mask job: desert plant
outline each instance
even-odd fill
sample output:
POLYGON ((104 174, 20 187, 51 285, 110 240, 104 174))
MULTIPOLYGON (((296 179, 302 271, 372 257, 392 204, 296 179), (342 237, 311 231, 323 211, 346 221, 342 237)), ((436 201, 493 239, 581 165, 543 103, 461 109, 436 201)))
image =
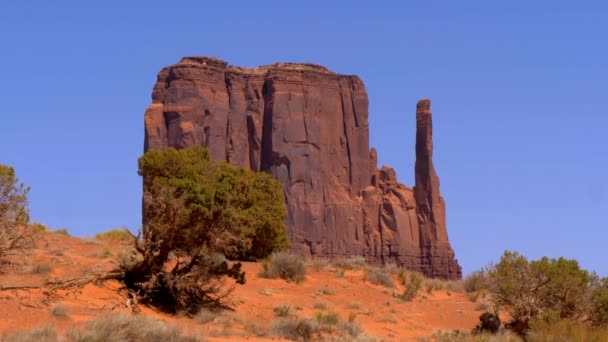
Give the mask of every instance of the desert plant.
POLYGON ((595 293, 593 297, 593 307, 590 316, 592 323, 596 326, 608 326, 608 278, 606 277, 601 279, 595 293))
POLYGON ((593 328, 582 322, 567 320, 560 320, 558 317, 551 322, 541 319, 533 319, 528 333, 526 339, 531 342, 571 341, 574 342, 603 342, 608 341, 608 328, 593 328))
POLYGON ((95 238, 99 240, 106 240, 126 242, 131 242, 137 238, 137 237, 132 234, 128 229, 124 228, 115 229, 96 234, 95 238))
POLYGON ((295 341, 311 341, 315 335, 319 333, 318 325, 313 320, 294 317, 295 318, 280 319, 274 322, 271 326, 274 333, 280 337, 295 341))
POLYGON ((515 252, 505 251, 499 263, 488 268, 486 283, 490 297, 496 306, 508 308, 515 320, 526 321, 540 316, 548 310, 552 310, 558 313, 559 317, 566 319, 581 319, 589 315, 592 310, 599 279, 596 275, 580 268, 577 261, 563 258, 551 259, 544 257, 538 260, 529 261, 523 256, 515 252))
POLYGON ((276 252, 271 255, 267 262, 262 263, 263 270, 259 275, 266 278, 275 278, 279 277, 288 281, 300 282, 305 280, 307 272, 306 267, 301 257, 292 254, 288 252, 280 251, 282 252, 276 252))
POLYGON ((338 324, 339 320, 338 315, 334 313, 324 312, 320 311, 322 312, 316 312, 315 314, 315 318, 318 323, 328 325, 334 325, 338 324))
POLYGON ((474 292, 478 292, 482 290, 487 286, 485 285, 486 279, 486 273, 482 268, 481 270, 475 271, 466 276, 463 282, 465 291, 468 293, 474 292))
POLYGON ((53 232, 59 234, 67 236, 71 236, 70 235, 67 229, 65 228, 59 228, 61 229, 57 229, 53 230, 53 232))
POLYGON ((0 336, 0 341, 5 342, 59 342, 60 338, 58 333, 55 327, 49 326, 41 326, 33 329, 29 331, 24 331, 11 334, 4 336, 0 336))
POLYGON ((314 294, 317 295, 334 295, 336 291, 326 286, 323 287, 318 289, 314 294))
POLYGON ((367 263, 365 258, 361 256, 352 256, 350 257, 338 257, 332 261, 333 266, 340 269, 352 270, 359 269, 365 267, 367 263))
POLYGON ((355 310, 359 310, 361 307, 361 303, 359 302, 349 302, 346 304, 346 308, 348 309, 355 310))
POLYGON ((76 327, 69 330, 67 334, 68 341, 81 342, 125 341, 139 342, 150 341, 170 341, 191 342, 198 341, 197 338, 182 335, 176 328, 170 327, 159 321, 142 316, 135 316, 121 313, 117 314, 115 313, 95 318, 84 327, 76 327))
POLYGON ((67 318, 69 313, 69 309, 67 306, 60 304, 58 304, 51 309, 51 313, 54 317, 62 319, 66 319, 67 318))
POLYGON ((48 227, 41 223, 37 222, 32 222, 34 223, 30 223, 29 227, 32 231, 39 232, 49 231, 48 227))
POLYGON ((196 322, 202 324, 215 320, 220 314, 218 310, 214 309, 202 308, 193 318, 196 322))
POLYGON ((319 310, 326 310, 329 308, 329 304, 326 302, 320 301, 318 301, 313 303, 313 308, 319 310))
POLYGON ((291 306, 289 305, 280 305, 282 306, 277 306, 273 308, 273 310, 275 314, 275 316, 280 317, 288 317, 291 311, 291 306))
POLYGON ((377 267, 367 267, 365 270, 365 280, 369 281, 374 284, 381 285, 390 288, 396 287, 392 280, 389 272, 383 268, 377 267))
POLYGON ((35 274, 45 274, 51 272, 53 268, 52 267, 50 264, 44 263, 37 263, 39 264, 35 264, 32 268, 32 273, 35 274))
POLYGON ((235 286, 225 287, 224 282, 226 277, 235 279, 236 284, 244 284, 246 275, 241 270, 241 263, 228 261, 223 256, 233 259, 255 259, 267 256, 271 252, 288 248, 284 219, 286 215, 281 184, 268 174, 254 172, 211 161, 209 151, 197 145, 180 150, 170 148, 158 151, 148 151, 138 160, 139 174, 143 177, 144 189, 144 223, 142 240, 135 240, 134 249, 128 258, 124 258, 112 277, 123 281, 128 288, 140 296, 140 302, 148 303, 172 312, 182 311, 192 315, 196 314, 202 307, 221 304, 221 299, 230 293, 235 286))
POLYGON ((0 164, 0 261, 5 257, 19 253, 32 246, 33 241, 31 237, 39 231, 29 226, 29 218, 28 195, 30 188, 19 182, 12 167, 0 164))
POLYGON ((310 260, 310 264, 315 271, 322 271, 326 269, 328 267, 329 263, 329 259, 321 257, 314 257, 310 260))

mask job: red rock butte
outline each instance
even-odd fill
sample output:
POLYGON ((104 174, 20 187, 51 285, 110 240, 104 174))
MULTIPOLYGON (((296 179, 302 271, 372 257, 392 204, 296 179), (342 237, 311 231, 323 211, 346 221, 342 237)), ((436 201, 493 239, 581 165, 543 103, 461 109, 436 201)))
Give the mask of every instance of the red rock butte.
POLYGON ((369 147, 368 114, 368 97, 363 83, 357 76, 339 75, 319 65, 299 63, 281 63, 253 68, 232 67, 222 60, 206 57, 185 57, 177 64, 161 69, 152 93, 152 103, 145 112, 145 137, 144 150, 201 145, 209 148, 213 160, 225 160, 236 166, 270 173, 283 184, 288 215, 286 222, 293 251, 305 255, 331 257, 361 255, 372 262, 396 263, 430 277, 461 279, 461 271, 449 242, 446 228, 445 205, 439 191, 439 179, 433 167, 432 120, 429 100, 419 100, 416 111, 417 132, 416 141, 415 185, 413 190, 397 181, 395 171, 385 166, 378 170, 375 149, 369 147))

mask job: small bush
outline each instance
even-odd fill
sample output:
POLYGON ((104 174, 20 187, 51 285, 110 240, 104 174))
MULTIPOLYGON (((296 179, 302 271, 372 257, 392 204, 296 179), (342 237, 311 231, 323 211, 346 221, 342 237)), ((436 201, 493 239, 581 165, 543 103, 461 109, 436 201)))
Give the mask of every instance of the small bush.
POLYGON ((313 320, 298 318, 291 318, 289 319, 281 319, 274 322, 271 327, 275 334, 283 338, 295 341, 311 341, 316 333, 318 335, 318 325, 313 320))
POLYGON ((340 268, 339 268, 337 269, 336 270, 336 278, 344 278, 345 272, 345 270, 340 268))
POLYGON ((338 315, 334 313, 322 312, 317 312, 315 315, 315 319, 316 319, 318 323, 326 325, 334 325, 338 324, 339 320, 338 315))
POLYGON ((49 230, 48 227, 41 223, 35 222, 31 223, 30 222, 29 229, 31 230, 38 233, 40 232, 44 232, 49 230))
POLYGON ((125 228, 118 228, 120 229, 115 229, 100 233, 95 235, 95 238, 99 240, 124 241, 122 242, 131 242, 136 238, 125 228))
POLYGON ((42 326, 34 329, 30 331, 18 332, 4 337, 0 336, 0 340, 4 342, 56 342, 60 341, 59 336, 55 328, 51 326, 42 326))
POLYGON ((350 302, 346 304, 346 308, 352 310, 357 310, 361 308, 361 303, 359 302, 350 302))
POLYGON ((318 295, 334 295, 335 293, 335 291, 334 290, 327 287, 324 287, 319 289, 313 294, 318 295))
POLYGON ((468 293, 474 292, 478 292, 486 288, 485 284, 486 280, 486 274, 484 270, 479 270, 469 274, 463 281, 465 291, 468 293))
POLYGON ((107 247, 105 247, 98 255, 99 258, 107 258, 112 256, 112 251, 107 247))
POLYGON ((67 236, 71 236, 70 235, 67 229, 63 228, 61 229, 57 229, 53 231, 55 233, 67 236))
POLYGON ((359 336, 363 333, 363 329, 361 328, 359 324, 353 321, 348 321, 350 322, 341 322, 338 326, 340 332, 342 336, 347 335, 344 337, 349 337, 354 338, 359 336))
POLYGON ((390 288, 394 288, 395 286, 390 276, 390 273, 385 270, 386 269, 375 267, 369 267, 365 269, 365 279, 376 285, 381 285, 390 288))
POLYGON ((318 272, 318 271, 322 271, 326 269, 328 267, 329 263, 329 259, 326 258, 314 257, 310 262, 311 265, 314 270, 318 272))
POLYGON ((275 314, 275 316, 280 317, 288 317, 291 311, 291 306, 289 305, 282 305, 280 306, 274 307, 273 310, 275 314))
POLYGON ((211 310, 206 308, 202 308, 193 318, 197 323, 202 324, 215 320, 220 314, 217 310, 211 310))
POLYGON ((307 274, 305 265, 301 257, 285 252, 276 252, 272 254, 267 262, 262 263, 263 270, 259 275, 265 278, 280 278, 298 283, 305 280, 307 274))
POLYGON ((33 274, 37 274, 41 275, 42 274, 46 274, 52 271, 53 269, 51 265, 46 263, 40 263, 33 266, 32 271, 33 274))
POLYGON ((59 304, 59 305, 54 306, 51 311, 51 313, 54 317, 62 319, 66 319, 67 318, 69 313, 69 309, 67 306, 59 304))
POLYGON ((536 319, 531 322, 530 330, 528 333, 528 341, 534 342, 539 341, 560 341, 601 342, 608 341, 608 329, 596 328, 597 329, 592 328, 584 323, 566 320, 559 320, 551 324, 544 321, 536 319))
POLYGON ((72 342, 92 342, 115 341, 145 342, 150 341, 166 341, 185 342, 196 341, 199 339, 182 335, 175 327, 169 327, 160 321, 142 316, 135 316, 120 313, 122 314, 111 314, 93 319, 86 327, 76 327, 69 330, 67 334, 67 339, 72 342))
POLYGON ((460 330, 456 330, 451 332, 441 331, 436 332, 433 337, 435 342, 522 342, 522 340, 507 331, 502 331, 495 335, 485 334, 473 334, 467 331, 460 330))
POLYGON ((326 302, 314 302, 313 304, 313 308, 319 310, 327 310, 329 308, 329 304, 326 302))
POLYGON ((360 256, 353 256, 346 258, 342 257, 334 259, 332 263, 334 267, 349 270, 354 270, 359 269, 365 267, 367 263, 364 257, 360 256))
POLYGON ((395 295, 397 297, 405 301, 410 301, 414 299, 423 285, 424 279, 422 276, 416 273, 410 273, 403 270, 399 273, 399 277, 404 288, 404 293, 395 295))

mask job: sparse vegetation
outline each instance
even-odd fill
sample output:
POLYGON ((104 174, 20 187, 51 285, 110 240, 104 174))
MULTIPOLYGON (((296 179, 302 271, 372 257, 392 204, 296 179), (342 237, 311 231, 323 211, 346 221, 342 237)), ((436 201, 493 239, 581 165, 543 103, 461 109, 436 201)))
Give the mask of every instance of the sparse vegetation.
POLYGON ((59 335, 55 327, 47 325, 33 329, 29 331, 24 331, 16 333, 3 336, 0 336, 0 341, 5 342, 59 342, 60 340, 59 335))
POLYGON ((315 295, 334 295, 335 293, 336 292, 332 289, 326 286, 319 289, 315 292, 315 295))
POLYGON ((295 318, 283 318, 273 322, 272 327, 273 332, 278 336, 287 339, 295 341, 311 341, 315 335, 319 334, 317 323, 311 319, 307 319, 294 317, 295 318))
POLYGON ((359 310, 361 307, 361 303, 359 302, 350 302, 346 304, 346 308, 352 310, 359 310))
POLYGON ((291 306, 289 305, 280 305, 282 306, 277 306, 273 308, 273 310, 275 314, 275 316, 280 317, 288 317, 291 311, 291 306))
POLYGON ((67 229, 63 228, 59 228, 61 229, 57 229, 53 230, 53 232, 59 234, 67 236, 71 236, 70 235, 67 229))
POLYGON ((32 237, 39 231, 34 228, 33 230, 29 225, 29 220, 28 195, 30 188, 19 182, 12 167, 0 164, 0 263, 5 258, 22 252, 26 249, 31 247, 33 243, 32 237))
POLYGON ((46 274, 52 271, 52 269, 53 269, 51 265, 47 263, 38 263, 32 266, 32 273, 34 274, 43 275, 41 274, 46 274))
POLYGON ((397 297, 405 301, 410 301, 414 299, 417 295, 419 290, 423 287, 423 277, 416 273, 406 271, 402 270, 399 274, 399 278, 401 282, 404 287, 403 293, 395 295, 397 297))
POLYGON ((129 232, 127 228, 118 228, 120 229, 115 229, 103 232, 95 235, 95 238, 99 240, 107 240, 125 242, 132 242, 137 238, 129 232))
POLYGON ((33 231, 38 232, 44 232, 49 230, 48 227, 41 223, 37 222, 34 222, 29 224, 29 228, 33 231))
POLYGON ((259 276, 266 278, 280 278, 298 283, 305 280, 307 272, 306 267, 301 257, 295 255, 288 252, 281 251, 273 253, 268 260, 262 263, 263 268, 259 276))
POLYGON ((338 314, 326 312, 320 311, 322 312, 316 312, 315 314, 315 318, 318 323, 328 325, 334 325, 338 324, 339 320, 338 314))
POLYGON ((377 285, 381 285, 390 288, 394 288, 395 284, 391 278, 391 275, 389 271, 381 267, 365 267, 365 280, 377 285))
POLYGON ((199 341, 194 337, 183 336, 176 328, 169 327, 162 322, 142 316, 137 316, 125 314, 110 314, 93 320, 85 327, 76 327, 69 330, 67 334, 68 341, 81 342, 126 341, 140 342, 149 341, 171 341, 190 342, 199 341))
POLYGON ((218 310, 214 309, 202 308, 193 318, 196 322, 202 324, 215 320, 220 314, 218 310))
POLYGON ((320 301, 318 301, 313 303, 313 308, 319 310, 326 310, 329 308, 329 304, 326 302, 320 301))
POLYGON ((153 341, 192 342, 200 341, 198 338, 183 335, 175 328, 169 327, 160 321, 142 316, 136 316, 119 313, 115 313, 99 317, 94 319, 87 324, 82 326, 75 326, 67 330, 66 336, 60 336, 55 327, 47 326, 6 336, 1 339, 4 342, 58 342, 62 341, 79 342, 91 342, 120 341, 143 342, 153 341))
POLYGON ((69 313, 69 309, 67 306, 60 304, 58 304, 53 307, 51 311, 52 316, 53 316, 60 319, 65 319, 67 318, 69 313))
POLYGON ((332 265, 338 269, 353 270, 359 269, 368 265, 364 257, 360 256, 352 256, 347 258, 343 257, 339 257, 332 260, 332 265))
POLYGON ((481 291, 486 288, 486 273, 483 269, 481 270, 475 271, 471 273, 465 278, 463 282, 465 291, 468 293, 477 292, 481 291))

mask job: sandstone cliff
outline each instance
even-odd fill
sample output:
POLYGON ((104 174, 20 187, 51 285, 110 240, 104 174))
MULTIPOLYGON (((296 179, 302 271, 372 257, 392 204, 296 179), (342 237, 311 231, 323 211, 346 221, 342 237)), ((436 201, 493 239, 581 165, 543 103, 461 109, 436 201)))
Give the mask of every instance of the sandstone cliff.
POLYGON ((268 172, 283 183, 288 211, 287 226, 294 251, 304 254, 330 257, 361 254, 372 261, 395 262, 430 276, 455 279, 461 277, 461 271, 447 238, 444 203, 439 193, 439 182, 432 163, 432 129, 430 101, 421 100, 417 108, 416 183, 413 190, 397 182, 394 170, 386 167, 377 170, 375 150, 369 147, 368 124, 368 99, 364 85, 358 77, 336 74, 319 65, 282 63, 250 69, 228 66, 226 62, 209 57, 188 57, 160 72, 152 94, 152 102, 145 114, 145 150, 169 147, 182 148, 196 143, 208 147, 214 159, 227 161, 236 166, 268 172))

